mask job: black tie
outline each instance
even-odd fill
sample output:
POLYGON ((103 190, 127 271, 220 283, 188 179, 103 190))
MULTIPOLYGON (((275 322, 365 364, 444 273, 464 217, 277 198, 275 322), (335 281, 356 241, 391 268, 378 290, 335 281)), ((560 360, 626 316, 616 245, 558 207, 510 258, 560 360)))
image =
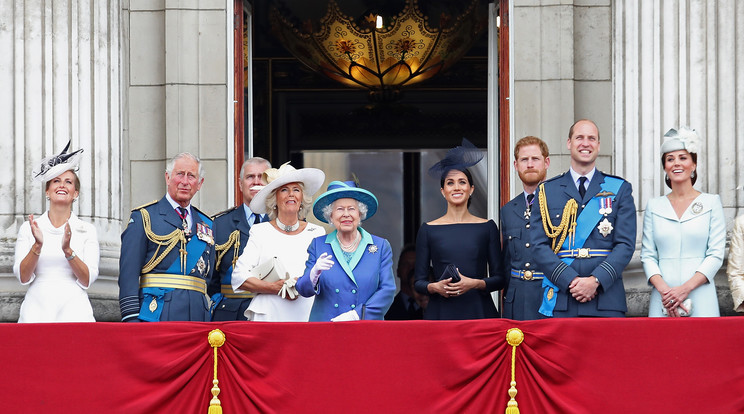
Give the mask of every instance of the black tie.
POLYGON ((254 225, 259 223, 261 222, 261 218, 259 214, 255 214, 254 212, 254 221, 253 223, 254 225))
POLYGON ((528 194, 527 197, 527 211, 531 211, 531 207, 533 203, 534 197, 535 196, 534 193, 532 194, 528 194))
POLYGON ((585 184, 587 180, 587 177, 583 176, 582 175, 579 179, 579 188, 578 188, 581 199, 583 200, 584 196, 585 196, 586 192, 585 184))

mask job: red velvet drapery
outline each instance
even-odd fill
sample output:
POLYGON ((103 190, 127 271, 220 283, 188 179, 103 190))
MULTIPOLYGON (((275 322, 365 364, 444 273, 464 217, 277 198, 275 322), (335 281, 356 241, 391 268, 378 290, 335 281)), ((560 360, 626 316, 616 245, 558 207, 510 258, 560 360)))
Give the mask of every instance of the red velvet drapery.
POLYGON ((521 413, 744 413, 744 317, 675 319, 571 319, 519 322, 504 320, 433 322, 256 323, 24 324, 0 324, 3 412, 56 413, 143 413, 147 412, 206 413, 211 397, 214 355, 206 336, 216 327, 226 334, 226 344, 219 349, 218 375, 222 407, 225 414, 261 412, 294 413, 467 413, 504 412, 507 404, 511 364, 511 347, 504 341, 507 329, 518 326, 525 334, 525 341, 517 348, 516 377, 518 393, 516 398, 521 413))

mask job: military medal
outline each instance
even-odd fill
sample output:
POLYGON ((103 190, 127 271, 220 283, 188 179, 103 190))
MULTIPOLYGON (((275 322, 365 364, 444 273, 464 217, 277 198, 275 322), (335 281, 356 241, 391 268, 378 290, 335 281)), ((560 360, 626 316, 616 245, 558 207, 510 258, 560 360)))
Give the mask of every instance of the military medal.
POLYGON ((702 203, 699 202, 695 202, 692 206, 691 210, 693 214, 698 214, 702 211, 703 207, 702 203))
POLYGON ((204 275, 207 267, 203 258, 201 256, 197 262, 196 266, 199 273, 199 274, 204 275))
POLYGON ((531 208, 534 201, 534 194, 529 194, 527 197, 527 202, 526 207, 524 212, 524 216, 525 220, 530 220, 531 214, 531 208))
POLYGON ((157 311, 158 305, 157 301, 155 297, 153 297, 153 298, 150 304, 149 303, 149 308, 150 312, 155 312, 156 309, 157 311))
POLYGON ((614 229, 612 225, 608 219, 604 217, 604 221, 600 222, 597 228, 602 235, 603 237, 607 237, 612 231, 614 229))
POLYGON ((612 199, 609 197, 603 197, 599 199, 600 206, 599 213, 605 216, 606 216, 612 213, 612 199))
POLYGON ((203 241, 210 245, 214 244, 214 240, 212 231, 210 227, 203 223, 197 223, 197 235, 198 239, 203 241))

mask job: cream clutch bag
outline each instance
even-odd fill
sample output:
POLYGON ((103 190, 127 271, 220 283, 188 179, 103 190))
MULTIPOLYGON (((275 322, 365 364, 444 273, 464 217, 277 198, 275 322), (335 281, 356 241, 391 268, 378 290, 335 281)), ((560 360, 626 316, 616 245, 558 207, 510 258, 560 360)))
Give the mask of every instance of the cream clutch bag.
POLYGON ((270 283, 281 280, 285 280, 289 278, 289 276, 281 262, 278 258, 274 257, 268 260, 267 260, 248 271, 248 277, 255 277, 270 283))

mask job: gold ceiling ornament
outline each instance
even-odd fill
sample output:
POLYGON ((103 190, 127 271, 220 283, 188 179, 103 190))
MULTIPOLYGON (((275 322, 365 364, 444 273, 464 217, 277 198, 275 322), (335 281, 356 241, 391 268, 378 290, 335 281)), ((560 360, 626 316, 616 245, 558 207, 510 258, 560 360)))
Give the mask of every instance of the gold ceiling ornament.
POLYGON ((313 70, 350 87, 369 89, 371 101, 391 101, 400 97, 400 88, 427 80, 453 65, 467 52, 487 26, 487 3, 482 0, 473 0, 461 15, 455 18, 443 13, 440 19, 440 28, 431 28, 427 18, 420 10, 416 0, 406 0, 402 12, 393 16, 382 16, 370 13, 357 21, 341 12, 335 0, 330 0, 327 13, 316 27, 310 20, 298 27, 275 6, 271 13, 271 23, 273 31, 285 47, 299 60, 313 70))

